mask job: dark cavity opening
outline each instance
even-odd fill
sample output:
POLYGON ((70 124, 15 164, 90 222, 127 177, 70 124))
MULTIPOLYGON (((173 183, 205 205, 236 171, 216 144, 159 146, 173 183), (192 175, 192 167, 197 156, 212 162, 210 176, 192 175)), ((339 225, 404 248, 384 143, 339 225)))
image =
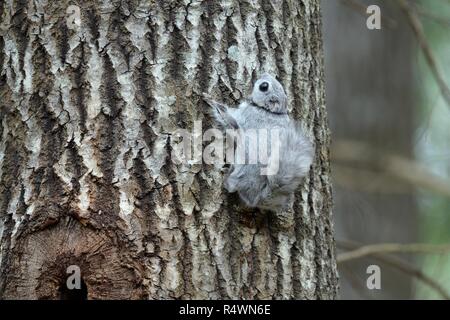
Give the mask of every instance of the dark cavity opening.
POLYGON ((69 288, 65 280, 61 285, 59 289, 60 296, 60 300, 76 300, 78 301, 87 300, 88 294, 87 286, 86 285, 83 279, 80 279, 80 287, 79 289, 75 288, 69 288))

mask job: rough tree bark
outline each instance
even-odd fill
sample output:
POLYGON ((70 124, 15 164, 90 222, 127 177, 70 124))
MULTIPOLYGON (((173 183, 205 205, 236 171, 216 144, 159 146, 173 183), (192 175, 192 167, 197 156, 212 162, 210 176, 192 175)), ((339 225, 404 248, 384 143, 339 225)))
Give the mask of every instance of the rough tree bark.
POLYGON ((337 276, 332 224, 329 155, 329 133, 325 111, 320 11, 318 0, 302 1, 104 1, 92 2, 7 0, 0 3, 1 28, 0 53, 1 86, 0 167, 0 298, 61 299, 68 265, 79 265, 89 299, 116 298, 148 299, 285 298, 336 298, 337 276), (266 214, 258 213, 249 218, 240 213, 236 196, 223 191, 221 170, 208 165, 177 166, 171 158, 172 134, 178 128, 192 129, 194 120, 203 120, 203 130, 212 124, 200 95, 203 91, 232 104, 246 94, 258 73, 263 70, 277 74, 285 85, 293 116, 305 122, 317 145, 316 159, 309 175, 298 192, 292 213, 266 214), (81 22, 78 28, 67 28, 66 8, 74 4, 80 7, 81 22))

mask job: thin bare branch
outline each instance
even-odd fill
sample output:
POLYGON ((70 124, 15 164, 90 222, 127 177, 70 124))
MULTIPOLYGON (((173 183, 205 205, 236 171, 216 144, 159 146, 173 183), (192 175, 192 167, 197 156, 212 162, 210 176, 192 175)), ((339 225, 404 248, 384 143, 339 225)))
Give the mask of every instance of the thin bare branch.
POLYGON ((335 142, 332 146, 332 161, 337 162, 341 165, 344 163, 358 164, 358 169, 363 164, 375 171, 387 175, 412 186, 424 189, 443 196, 450 197, 450 180, 438 176, 434 174, 425 167, 413 160, 397 155, 389 154, 384 151, 372 147, 364 143, 348 140, 342 140, 335 142))
POLYGON ((388 194, 388 195, 399 194, 403 195, 410 194, 414 191, 410 184, 403 182, 396 178, 389 175, 389 174, 357 167, 342 164, 337 161, 335 161, 332 168, 333 174, 333 179, 335 180, 336 184, 350 190, 357 191, 362 191, 367 193, 388 194))
POLYGON ((407 0, 397 0, 402 10, 406 16, 411 27, 413 31, 424 54, 425 58, 436 81, 441 91, 443 97, 447 103, 450 108, 450 90, 443 76, 440 71, 433 53, 424 32, 422 23, 417 15, 409 4, 407 0))
POLYGON ((362 246, 354 250, 339 254, 337 258, 338 263, 346 262, 347 261, 357 259, 378 253, 426 253, 441 254, 450 253, 450 244, 435 245, 419 243, 411 244, 385 243, 375 244, 362 246))
MULTIPOLYGON (((450 300, 450 296, 444 287, 443 287, 435 280, 424 273, 419 269, 412 266, 408 263, 401 259, 395 257, 391 255, 384 253, 375 253, 370 256, 390 266, 421 281, 437 292, 443 299, 450 300)), ((362 246, 352 241, 337 241, 337 245, 342 248, 353 250, 362 246)))

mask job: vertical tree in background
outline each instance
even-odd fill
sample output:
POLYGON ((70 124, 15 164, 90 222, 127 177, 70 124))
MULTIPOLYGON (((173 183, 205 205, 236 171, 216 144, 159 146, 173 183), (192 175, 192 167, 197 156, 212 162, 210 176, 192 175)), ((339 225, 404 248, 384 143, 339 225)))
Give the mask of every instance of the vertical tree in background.
POLYGON ((63 298, 67 266, 79 265, 88 298, 188 299, 231 298, 336 298, 337 284, 331 206, 329 138, 324 101, 324 82, 319 1, 266 0, 252 1, 99 1, 93 2, 8 0, 0 2, 0 137, 0 298, 63 298), (277 74, 287 90, 292 116, 304 122, 316 143, 316 158, 310 173, 297 193, 293 213, 259 213, 249 218, 240 213, 237 198, 223 191, 223 173, 217 168, 200 164, 176 164, 172 158, 173 134, 179 128, 192 130, 194 121, 202 120, 204 129, 213 125, 200 96, 203 91, 229 103, 235 103, 247 93, 259 73, 263 70, 277 74), (79 6, 80 21, 68 27, 66 10, 71 5, 79 6))
MULTIPOLYGON (((384 154, 397 154, 413 159, 414 139, 415 103, 413 67, 415 54, 414 46, 415 40, 408 24, 396 1, 357 1, 364 8, 372 4, 380 5, 382 16, 382 30, 369 30, 366 25, 367 16, 361 15, 349 2, 324 0, 323 4, 326 65, 327 100, 329 105, 330 123, 336 145, 341 141, 351 141, 363 144, 379 152, 369 157, 373 162, 365 163, 361 160, 365 155, 346 163, 337 159, 333 172, 337 179, 335 197, 337 222, 336 233, 338 239, 354 241, 365 244, 389 242, 408 243, 417 241, 417 204, 411 188, 395 182, 378 166, 374 165, 384 154)), ((377 261, 368 259, 346 263, 342 267, 342 298, 388 298, 407 299, 412 298, 412 278, 377 261), (383 284, 382 290, 368 290, 366 286, 366 269, 372 263, 381 264, 383 284)))

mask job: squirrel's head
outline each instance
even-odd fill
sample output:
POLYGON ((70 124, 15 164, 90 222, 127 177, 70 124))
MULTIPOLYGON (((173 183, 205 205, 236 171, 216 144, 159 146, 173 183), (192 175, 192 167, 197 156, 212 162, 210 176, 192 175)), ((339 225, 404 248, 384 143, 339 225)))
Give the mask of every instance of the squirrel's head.
POLYGON ((283 88, 281 84, 273 77, 269 74, 265 73, 257 80, 253 88, 251 97, 251 101, 256 105, 269 111, 274 113, 285 114, 287 113, 287 97, 283 88))

